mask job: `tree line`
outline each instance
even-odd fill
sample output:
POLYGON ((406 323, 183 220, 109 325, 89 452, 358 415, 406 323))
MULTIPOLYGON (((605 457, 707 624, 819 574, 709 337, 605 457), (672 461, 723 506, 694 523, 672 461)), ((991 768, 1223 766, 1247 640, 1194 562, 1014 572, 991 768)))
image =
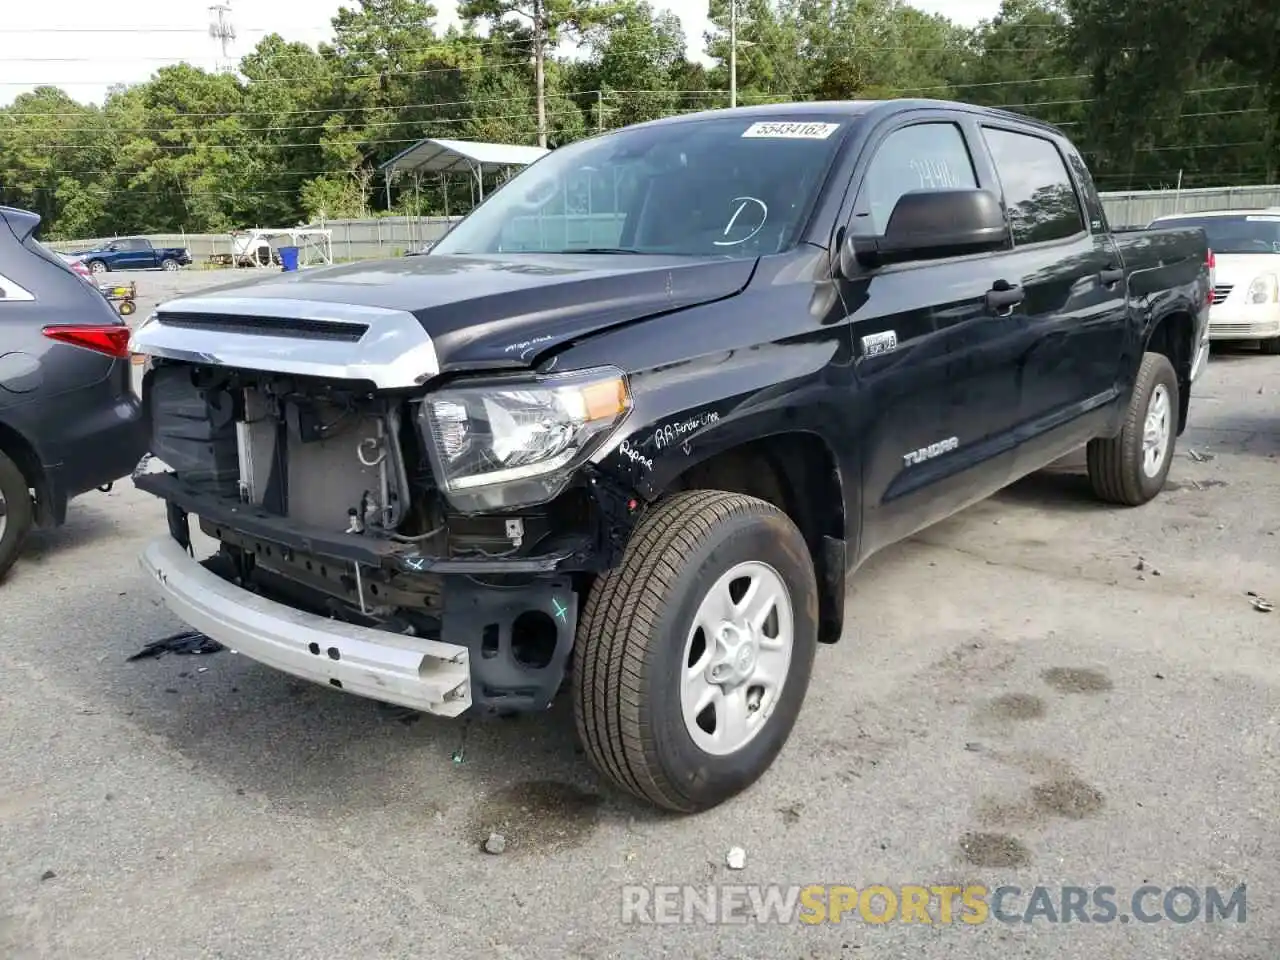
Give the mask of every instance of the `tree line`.
MULTIPOLYGON (((57 87, 39 87, 0 111, 0 203, 37 210, 49 238, 174 231, 208 232, 342 217, 459 212, 472 200, 467 182, 399 181, 388 196, 375 176, 377 166, 424 136, 554 146, 600 131, 675 113, 728 106, 730 0, 709 0, 708 67, 688 52, 680 20, 642 0, 462 0, 459 26, 437 30, 437 9, 427 0, 362 0, 333 18, 333 40, 314 47, 268 35, 227 74, 182 64, 161 68, 146 82, 112 89, 101 106, 80 104, 57 87)), ((1102 191, 1275 183, 1280 161, 1280 5, 1271 0, 1224 0, 1194 5, 1178 0, 1004 0, 998 15, 970 29, 897 0, 737 0, 737 103, 920 96, 999 106, 1059 125, 1083 149, 1102 191)))

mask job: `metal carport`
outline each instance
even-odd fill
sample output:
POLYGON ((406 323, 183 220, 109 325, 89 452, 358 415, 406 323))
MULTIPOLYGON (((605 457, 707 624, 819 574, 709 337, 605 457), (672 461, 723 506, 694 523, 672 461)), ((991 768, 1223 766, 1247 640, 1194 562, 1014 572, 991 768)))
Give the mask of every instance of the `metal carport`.
POLYGON ((548 153, 547 149, 539 147, 433 138, 427 138, 409 147, 378 167, 384 178, 388 208, 390 208, 390 188, 392 179, 396 174, 405 173, 416 176, 434 173, 444 177, 454 173, 467 172, 473 177, 482 201, 484 194, 484 175, 515 167, 527 166, 548 153))

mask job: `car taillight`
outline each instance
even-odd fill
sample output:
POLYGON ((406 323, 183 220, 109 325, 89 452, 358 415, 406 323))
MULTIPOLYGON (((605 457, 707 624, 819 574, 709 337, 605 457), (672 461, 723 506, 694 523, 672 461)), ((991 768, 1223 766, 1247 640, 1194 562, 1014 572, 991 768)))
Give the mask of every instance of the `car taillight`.
POLYGON ((54 340, 94 351, 118 359, 124 359, 130 356, 128 348, 131 334, 130 328, 120 323, 120 325, 52 325, 44 327, 42 331, 43 335, 54 340))
POLYGON ((1209 274, 1209 291, 1207 297, 1207 303, 1212 304, 1214 300, 1214 289, 1216 285, 1216 257, 1212 249, 1208 247, 1206 262, 1209 274))

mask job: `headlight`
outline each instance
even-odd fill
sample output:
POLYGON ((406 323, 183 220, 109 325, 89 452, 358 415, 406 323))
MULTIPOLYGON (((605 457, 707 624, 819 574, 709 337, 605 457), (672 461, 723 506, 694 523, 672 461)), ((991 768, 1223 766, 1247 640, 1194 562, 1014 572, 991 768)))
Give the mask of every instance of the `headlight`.
POLYGON ((456 508, 464 512, 504 509, 548 500, 560 493, 572 472, 603 437, 623 420, 632 403, 623 372, 610 367, 558 375, 483 383, 443 389, 424 398, 420 420, 432 453, 438 482, 456 508))
POLYGON ((1264 274, 1255 278, 1250 285, 1246 294, 1246 302, 1253 304, 1259 304, 1277 301, 1277 292, 1278 286, 1276 274, 1264 274))

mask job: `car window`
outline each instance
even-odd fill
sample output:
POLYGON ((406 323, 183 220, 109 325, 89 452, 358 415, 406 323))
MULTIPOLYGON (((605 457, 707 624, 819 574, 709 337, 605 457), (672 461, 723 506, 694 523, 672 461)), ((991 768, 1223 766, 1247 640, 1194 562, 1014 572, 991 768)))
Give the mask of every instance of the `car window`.
POLYGON ((16 282, 3 275, 0 275, 0 304, 31 301, 35 299, 34 295, 16 282))
POLYGON ((145 248, 142 241, 137 239, 127 239, 116 242, 115 249, 119 251, 128 252, 137 251, 145 248))
POLYGON ((875 234, 882 234, 897 200, 906 192, 978 187, 978 182, 973 163, 959 127, 951 122, 927 122, 904 127, 889 134, 880 145, 864 176, 858 208, 868 211, 875 234))
POLYGON ((1233 216, 1177 217, 1156 220, 1150 225, 1154 227, 1201 227, 1204 231, 1210 248, 1221 254, 1280 254, 1280 214, 1242 214, 1233 216))
POLYGON ((575 251, 620 249, 641 254, 689 256, 750 257, 780 252, 794 243, 810 212, 842 140, 859 120, 846 115, 816 115, 799 120, 720 117, 651 126, 641 125, 582 140, 554 150, 516 175, 437 242, 432 255, 520 252, 571 253, 575 251))
POLYGON ((1062 157, 1055 144, 1043 137, 984 127, 983 136, 991 152, 1002 187, 1016 246, 1067 238, 1084 231, 1085 226, 1077 194, 1062 157))

